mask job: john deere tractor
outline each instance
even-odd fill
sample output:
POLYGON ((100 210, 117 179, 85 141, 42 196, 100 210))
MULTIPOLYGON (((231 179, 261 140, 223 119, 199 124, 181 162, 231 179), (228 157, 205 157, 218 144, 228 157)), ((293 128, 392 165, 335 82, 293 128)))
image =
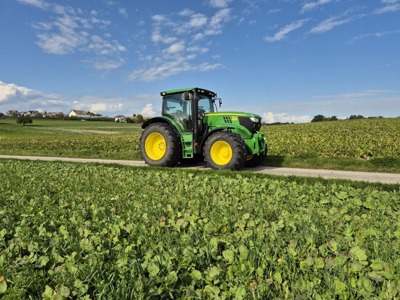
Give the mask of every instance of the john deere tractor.
POLYGON ((261 117, 255 114, 239 112, 216 112, 218 102, 221 106, 221 101, 214 92, 200 88, 188 88, 160 92, 163 99, 162 106, 162 116, 151 118, 142 125, 143 130, 140 140, 140 151, 145 162, 151 166, 162 166, 173 167, 186 161, 205 161, 210 168, 217 169, 225 169, 238 170, 245 166, 252 167, 259 165, 265 160, 267 153, 266 139, 265 135, 259 132, 261 125, 261 117))

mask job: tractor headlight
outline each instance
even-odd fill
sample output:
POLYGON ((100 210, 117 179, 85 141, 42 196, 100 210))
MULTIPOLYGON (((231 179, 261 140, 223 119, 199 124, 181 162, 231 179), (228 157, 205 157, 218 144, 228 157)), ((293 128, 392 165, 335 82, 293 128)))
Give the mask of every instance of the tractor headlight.
POLYGON ((250 120, 255 123, 256 123, 260 122, 260 118, 254 117, 250 117, 250 120))

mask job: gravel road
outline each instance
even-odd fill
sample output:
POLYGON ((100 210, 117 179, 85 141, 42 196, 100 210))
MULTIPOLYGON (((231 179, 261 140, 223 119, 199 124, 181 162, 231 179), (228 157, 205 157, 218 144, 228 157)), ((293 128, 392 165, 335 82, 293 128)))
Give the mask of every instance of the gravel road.
MULTIPOLYGON (((359 172, 349 171, 313 169, 287 168, 279 167, 273 167, 259 166, 261 167, 244 169, 246 171, 250 171, 260 173, 288 176, 295 176, 316 177, 330 179, 341 179, 357 181, 374 182, 389 184, 400 184, 400 174, 388 173, 359 172)), ((147 165, 142 161, 120 160, 98 159, 69 158, 59 157, 49 157, 27 156, 22 156, 0 155, 0 158, 28 160, 51 161, 62 161, 69 162, 90 163, 115 164, 143 167, 147 165)), ((203 166, 186 166, 182 168, 205 169, 207 168, 203 166)))

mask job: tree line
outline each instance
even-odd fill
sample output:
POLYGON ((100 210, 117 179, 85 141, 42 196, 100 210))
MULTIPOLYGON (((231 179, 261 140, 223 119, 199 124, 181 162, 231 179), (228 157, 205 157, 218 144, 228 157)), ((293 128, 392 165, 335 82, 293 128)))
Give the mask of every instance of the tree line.
MULTIPOLYGON (((315 116, 314 117, 311 121, 312 122, 316 122, 331 121, 335 121, 339 120, 337 117, 337 116, 326 117, 323 115, 320 114, 315 116)), ((383 118, 383 116, 379 116, 375 117, 376 116, 369 117, 365 117, 361 115, 352 115, 347 119, 349 120, 366 119, 370 119, 383 118)))

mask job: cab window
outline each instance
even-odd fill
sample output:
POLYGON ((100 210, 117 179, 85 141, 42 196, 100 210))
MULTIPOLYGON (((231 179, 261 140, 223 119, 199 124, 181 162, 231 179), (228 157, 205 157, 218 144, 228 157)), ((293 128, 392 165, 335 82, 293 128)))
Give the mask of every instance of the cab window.
POLYGON ((211 99, 205 96, 200 96, 200 98, 198 101, 198 106, 199 114, 200 116, 205 114, 206 113, 212 112, 214 111, 213 107, 213 103, 212 103, 211 99))
POLYGON ((191 130, 190 118, 191 120, 191 101, 182 100, 181 94, 175 94, 171 95, 164 96, 163 103, 162 115, 172 118, 181 126, 183 130, 191 130))

